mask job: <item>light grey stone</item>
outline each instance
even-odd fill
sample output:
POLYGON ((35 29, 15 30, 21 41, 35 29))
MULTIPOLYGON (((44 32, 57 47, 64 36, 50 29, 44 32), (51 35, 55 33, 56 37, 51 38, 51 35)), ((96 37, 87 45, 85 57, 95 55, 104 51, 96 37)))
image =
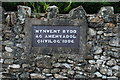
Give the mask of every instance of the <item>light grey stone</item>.
POLYGON ((120 77, 120 72, 118 72, 114 74, 116 77, 120 77))
POLYGON ((59 63, 55 63, 51 66, 56 67, 60 67, 62 65, 59 63))
POLYGON ((94 55, 94 59, 100 59, 100 55, 94 55))
POLYGON ((16 47, 23 48, 23 45, 19 43, 15 45, 18 46, 16 47))
POLYGON ((22 68, 27 68, 31 66, 28 64, 22 64, 22 68))
POLYGON ((30 75, 31 79, 42 79, 47 78, 39 73, 31 73, 30 75))
POLYGON ((119 40, 120 42, 120 39, 117 37, 112 38, 109 42, 110 47, 111 46, 120 47, 119 40))
MULTIPOLYGON (((14 25, 14 29, 13 29, 16 34, 20 34, 22 32, 23 28, 21 25, 17 24, 18 25, 14 25)), ((18 37, 20 36, 16 36, 16 38, 18 37)))
POLYGON ((76 63, 73 61, 68 59, 67 62, 72 64, 76 63))
POLYGON ((68 74, 73 75, 74 75, 75 71, 74 73, 74 70, 68 70, 68 74))
POLYGON ((98 77, 102 77, 102 74, 99 72, 95 72, 94 74, 98 77))
POLYGON ((50 69, 43 69, 43 71, 41 72, 46 73, 50 73, 50 69))
POLYGON ((58 7, 54 5, 53 6, 49 6, 46 11, 47 15, 47 17, 48 19, 57 17, 57 15, 59 12, 58 7))
POLYGON ((115 59, 112 59, 108 61, 107 62, 106 64, 109 66, 113 66, 117 64, 115 63, 117 63, 115 59))
POLYGON ((4 64, 13 64, 14 60, 12 59, 5 59, 4 64))
POLYGON ((0 64, 4 62, 4 59, 0 59, 0 64))
POLYGON ((68 78, 59 74, 54 74, 54 77, 57 78, 68 78))
POLYGON ((91 36, 95 36, 96 35, 96 31, 94 29, 90 28, 89 27, 88 34, 91 36))
POLYGON ((115 58, 120 58, 120 53, 118 52, 112 52, 110 55, 115 58))
POLYGON ((13 52, 13 49, 11 47, 7 47, 6 45, 5 50, 8 52, 13 52))
POLYGON ((19 6, 21 5, 17 6, 18 8, 18 19, 20 20, 21 24, 23 24, 25 20, 25 18, 31 16, 31 8, 27 6, 19 6))
POLYGON ((104 60, 96 60, 97 65, 98 64, 102 64, 104 60))
POLYGON ((22 78, 27 79, 29 78, 29 73, 27 72, 22 72, 24 73, 20 74, 20 78, 24 79, 22 78))
POLYGON ((100 59, 103 60, 109 60, 111 58, 107 56, 101 56, 100 59))
POLYGON ((103 35, 103 31, 97 31, 97 34, 101 35, 102 33, 103 35))
POLYGON ((82 68, 77 66, 75 66, 74 70, 82 70, 82 68))
POLYGON ((115 70, 119 70, 120 68, 120 66, 116 65, 117 66, 113 66, 112 69, 115 70))
POLYGON ((71 68, 70 64, 64 63, 61 65, 65 67, 65 68, 69 68, 70 69, 71 68))
POLYGON ((114 9, 112 6, 104 6, 106 7, 101 7, 100 11, 98 12, 98 16, 103 18, 105 21, 105 22, 109 22, 113 21, 114 9))
POLYGON ((108 69, 108 71, 107 75, 112 76, 113 74, 113 73, 112 69, 108 69))
POLYGON ((107 67, 100 67, 100 72, 103 74, 107 74, 108 72, 108 71, 107 67))
POLYGON ((82 6, 78 6, 77 8, 72 9, 69 13, 71 18, 74 19, 78 18, 83 19, 85 19, 86 13, 83 7, 82 6))
POLYGON ((103 51, 101 47, 98 47, 95 52, 94 54, 101 54, 103 51))
POLYGON ((85 71, 90 72, 96 72, 97 69, 95 65, 91 65, 89 64, 85 66, 84 69, 85 71))
POLYGON ((102 79, 106 79, 108 77, 104 75, 103 74, 102 79))
POLYGON ((3 39, 1 35, 0 36, 0 41, 2 41, 2 39, 3 39))
POLYGON ((48 77, 52 76, 52 74, 44 74, 48 77))
POLYGON ((95 60, 89 60, 88 62, 91 64, 95 64, 96 63, 95 60))
POLYGON ((60 72, 60 69, 59 68, 55 68, 51 70, 51 73, 56 73, 60 72))
POLYGON ((10 67, 8 68, 13 68, 17 69, 21 67, 20 66, 19 64, 13 64, 8 66, 10 67))

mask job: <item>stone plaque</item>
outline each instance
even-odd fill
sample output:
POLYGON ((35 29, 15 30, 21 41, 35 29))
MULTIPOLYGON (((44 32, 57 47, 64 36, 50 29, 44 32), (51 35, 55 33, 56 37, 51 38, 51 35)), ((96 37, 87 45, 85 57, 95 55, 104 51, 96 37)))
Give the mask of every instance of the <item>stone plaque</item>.
MULTIPOLYGON (((70 11, 69 14, 59 14, 55 13, 56 16, 52 17, 50 17, 52 13, 52 12, 48 14, 51 14, 47 16, 50 16, 46 18, 44 17, 39 18, 41 19, 33 18, 26 18, 25 22, 25 26, 24 30, 25 34, 25 40, 24 38, 25 44, 24 42, 25 46, 24 49, 26 54, 33 54, 37 56, 39 54, 65 54, 77 54, 81 56, 82 58, 82 54, 84 56, 87 52, 86 48, 87 38, 87 22, 85 14, 86 14, 83 8, 81 6, 70 11)), ((54 10, 53 11, 54 13, 54 10)))
POLYGON ((78 47, 79 45, 79 41, 80 35, 79 37, 80 33, 80 27, 76 26, 32 26, 32 46, 35 47, 78 47))

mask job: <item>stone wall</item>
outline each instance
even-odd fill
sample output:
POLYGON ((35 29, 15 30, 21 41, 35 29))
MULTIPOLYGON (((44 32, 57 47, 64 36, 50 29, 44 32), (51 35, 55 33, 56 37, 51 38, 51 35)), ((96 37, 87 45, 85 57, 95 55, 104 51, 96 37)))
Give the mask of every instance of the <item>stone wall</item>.
MULTIPOLYGON (((114 12, 114 8, 110 6, 102 7, 98 13, 96 14, 87 14, 84 9, 81 13, 74 12, 77 14, 71 15, 76 9, 71 10, 70 14, 59 14, 58 8, 55 6, 50 6, 47 10, 45 14, 38 13, 32 14, 31 13, 31 8, 24 6, 18 6, 18 11, 14 12, 3 12, 5 13, 1 12, 3 10, 0 6, 0 14, 3 14, 2 19, 0 23, 0 45, 1 43, 0 50, 0 63, 2 66, 0 69, 0 76, 3 80, 7 78, 8 79, 30 79, 44 79, 48 80, 60 78, 69 79, 73 80, 74 79, 92 79, 96 80, 98 79, 102 80, 106 79, 111 80, 118 80, 120 77, 120 47, 120 15, 119 13, 115 14, 114 12), (72 15, 73 19, 74 18, 81 17, 79 18, 84 18, 83 15, 85 15, 85 19, 87 20, 88 27, 87 32, 87 36, 86 55, 82 57, 77 54, 62 54, 58 53, 50 54, 36 54, 31 52, 28 54, 25 53, 25 48, 24 50, 25 42, 24 40, 25 36, 25 29, 24 31, 25 25, 25 19, 29 18, 44 19, 44 20, 48 19, 55 18, 58 16, 64 18, 66 18, 72 15)), ((70 50, 65 51, 69 53, 70 50)), ((79 12, 79 7, 77 9, 79 12)), ((47 49, 44 51, 47 52, 47 49)))

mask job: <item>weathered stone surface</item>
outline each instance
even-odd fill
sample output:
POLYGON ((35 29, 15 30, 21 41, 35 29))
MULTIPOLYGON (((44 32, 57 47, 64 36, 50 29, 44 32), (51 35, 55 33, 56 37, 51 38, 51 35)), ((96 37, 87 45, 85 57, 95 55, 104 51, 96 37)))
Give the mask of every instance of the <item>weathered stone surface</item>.
POLYGON ((8 52, 13 52, 13 49, 11 47, 7 47, 6 45, 5 50, 8 52))
POLYGON ((21 24, 23 24, 25 20, 25 17, 27 17, 31 16, 31 8, 27 6, 17 6, 18 10, 18 19, 19 19, 21 24))
POLYGON ((84 71, 85 70, 89 72, 96 72, 96 67, 93 65, 87 65, 84 67, 84 71))
POLYGON ((103 51, 101 47, 96 47, 96 50, 94 54, 101 54, 103 51))
POLYGON ((73 75, 74 75, 75 72, 72 70, 68 70, 68 74, 73 75))
POLYGON ((112 76, 113 74, 113 73, 112 69, 108 69, 108 71, 107 75, 112 76))
POLYGON ((112 69, 115 70, 119 70, 120 68, 120 66, 116 65, 117 66, 113 66, 112 69))
POLYGON ((13 64, 8 66, 10 67, 8 68, 13 68, 17 69, 21 67, 20 66, 19 64, 13 64))
POLYGON ((45 79, 46 77, 38 73, 31 73, 30 75, 31 79, 45 79))
POLYGON ((88 62, 91 64, 95 64, 96 63, 95 60, 89 60, 88 62))
POLYGON ((94 29, 90 28, 89 27, 88 34, 91 36, 95 36, 96 35, 96 31, 94 29))
POLYGON ((12 58, 10 59, 14 58, 14 57, 13 53, 7 52, 3 52, 2 54, 2 58, 6 58, 7 59, 12 58))
POLYGON ((51 66, 55 67, 60 67, 62 65, 60 63, 56 63, 51 66))
POLYGON ((50 69, 43 69, 43 71, 41 72, 49 74, 50 73, 50 69))
POLYGON ((59 68, 55 68, 51 70, 51 73, 56 73, 60 72, 60 69, 59 68))
POLYGON ((112 46, 120 47, 119 41, 120 39, 117 37, 112 38, 109 42, 109 45, 112 46))
POLYGON ((57 15, 59 12, 58 7, 54 5, 55 6, 49 6, 46 11, 47 17, 49 19, 57 17, 57 15))
POLYGON ((5 23, 5 19, 4 14, 5 10, 3 9, 1 5, 0 6, 0 24, 5 23))
POLYGON ((70 64, 64 63, 61 65, 61 67, 71 69, 71 68, 70 64))
POLYGON ((22 26, 17 24, 18 25, 14 25, 14 29, 13 29, 16 34, 18 34, 22 32, 23 28, 22 26))
POLYGON ((46 68, 52 68, 52 63, 51 65, 52 59, 50 58, 42 58, 41 61, 37 61, 36 65, 37 63, 37 67, 46 68))
POLYGON ((107 67, 100 67, 100 72, 103 74, 107 74, 108 72, 108 71, 107 67))
POLYGON ((115 24, 111 23, 105 23, 105 27, 112 28, 116 27, 115 26, 115 24))
POLYGON ((85 19, 86 12, 85 11, 83 7, 81 6, 76 7, 78 8, 72 9, 69 13, 71 18, 74 19, 80 18, 81 19, 85 19))
POLYGON ((66 77, 58 74, 54 74, 54 77, 57 78, 68 78, 66 77))
POLYGON ((3 14, 7 15, 6 20, 6 22, 7 26, 11 26, 12 24, 12 26, 15 25, 16 21, 17 23, 16 19, 17 21, 16 14, 15 12, 8 12, 7 14, 7 12, 3 14))
POLYGON ((120 14, 115 14, 116 16, 116 22, 118 22, 119 24, 120 20, 120 14))
POLYGON ((97 31, 97 34, 101 35, 102 33, 103 35, 103 31, 97 31))
POLYGON ((102 74, 99 72, 95 72, 94 74, 98 77, 102 77, 102 74))
POLYGON ((120 72, 118 72, 114 74, 115 76, 120 78, 120 72))
POLYGON ((114 14, 114 8, 111 6, 105 6, 107 7, 102 7, 98 13, 98 16, 103 18, 105 21, 106 22, 110 22, 114 20, 113 16, 114 14))
POLYGON ((31 77, 28 75, 31 75, 27 72, 22 72, 24 73, 20 74, 20 78, 23 79, 29 79, 31 77))
POLYGON ((94 28, 101 27, 104 25, 104 20, 98 16, 93 16, 95 17, 91 17, 88 19, 89 25, 89 26, 94 28))
POLYGON ((107 63, 105 63, 109 66, 112 66, 116 65, 116 60, 114 59, 110 59, 112 60, 107 61, 107 63))
POLYGON ((4 64, 13 64, 14 60, 12 59, 5 59, 4 64))

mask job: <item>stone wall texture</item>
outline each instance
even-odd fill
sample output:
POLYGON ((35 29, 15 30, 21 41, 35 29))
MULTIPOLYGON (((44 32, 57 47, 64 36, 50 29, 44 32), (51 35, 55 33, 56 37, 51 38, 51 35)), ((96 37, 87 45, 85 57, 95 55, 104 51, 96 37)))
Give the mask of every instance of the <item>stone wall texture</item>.
MULTIPOLYGON (((69 14, 59 14, 59 9, 55 6, 50 6, 46 11, 46 13, 31 13, 31 8, 26 6, 18 6, 18 11, 14 12, 5 12, 1 6, 0 9, 0 20, 0 33, 0 78, 3 80, 19 80, 24 79, 22 80, 32 79, 32 80, 36 79, 41 80, 41 79, 50 80, 65 79, 72 80, 76 79, 81 80, 119 80, 120 78, 120 13, 114 13, 114 8, 111 6, 102 7, 97 14, 87 14, 83 8, 84 7, 80 6, 70 11, 69 14), (75 51, 71 49, 67 49, 63 50, 65 54, 57 53, 60 50, 52 49, 54 53, 55 54, 36 54, 29 51, 29 53, 26 53, 25 48, 26 44, 25 37, 26 36, 25 25, 28 24, 26 20, 34 20, 38 22, 41 18, 44 21, 53 19, 55 20, 56 18, 65 19, 72 19, 77 20, 79 19, 86 20, 88 28, 86 28, 86 45, 85 56, 82 56, 82 57, 78 54, 66 54, 75 51)), ((41 52, 48 53, 50 49, 46 48, 41 52)))

